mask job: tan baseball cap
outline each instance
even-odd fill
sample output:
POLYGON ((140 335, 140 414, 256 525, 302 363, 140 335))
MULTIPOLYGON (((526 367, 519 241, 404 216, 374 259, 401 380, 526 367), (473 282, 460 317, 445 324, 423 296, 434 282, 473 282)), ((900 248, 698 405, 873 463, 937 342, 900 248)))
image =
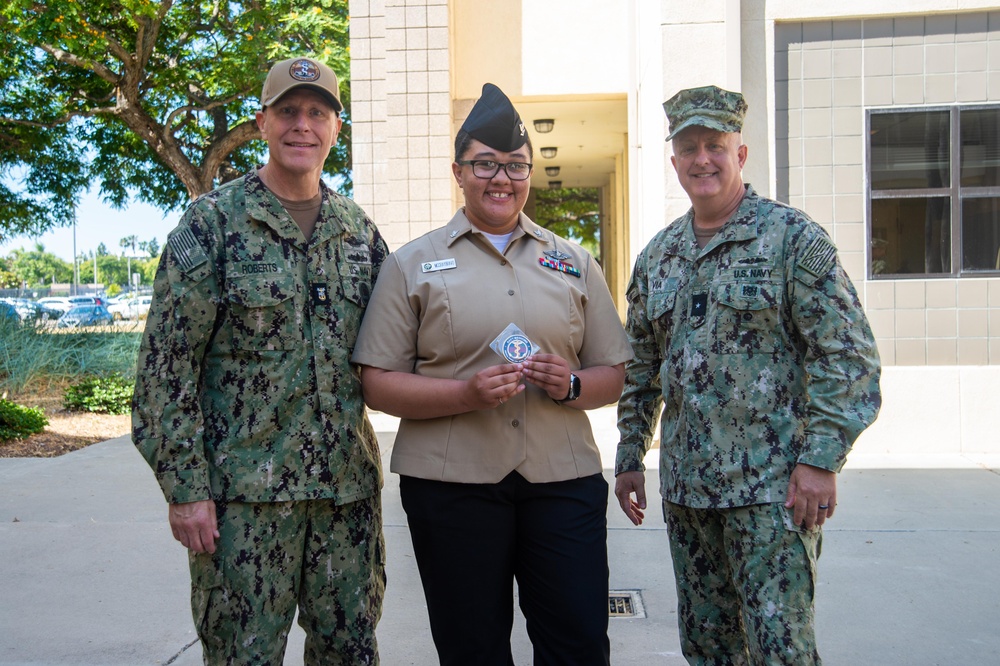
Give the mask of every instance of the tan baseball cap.
POLYGON ((273 65, 264 83, 261 95, 261 103, 263 107, 270 106, 290 90, 300 87, 306 87, 325 95, 338 113, 344 109, 340 100, 337 76, 330 67, 316 59, 299 57, 281 61, 273 65))

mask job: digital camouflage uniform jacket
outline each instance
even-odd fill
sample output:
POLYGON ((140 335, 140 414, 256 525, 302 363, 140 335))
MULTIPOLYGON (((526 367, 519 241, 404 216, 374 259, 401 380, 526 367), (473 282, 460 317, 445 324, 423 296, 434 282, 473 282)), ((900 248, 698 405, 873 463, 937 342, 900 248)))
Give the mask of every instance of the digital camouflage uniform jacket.
POLYGON ((692 229, 693 209, 657 234, 638 257, 627 293, 629 305, 626 326, 635 356, 626 366, 626 381, 619 407, 620 440, 615 473, 645 469, 641 460, 651 445, 651 435, 662 406, 660 478, 663 498, 693 508, 733 507, 784 501, 791 472, 798 462, 839 472, 856 437, 876 418, 880 405, 880 363, 873 336, 854 289, 826 232, 799 210, 759 196, 749 187, 735 215, 703 249, 699 249, 692 229))
POLYGON ((168 503, 178 503, 209 499, 244 502, 268 502, 328 498, 341 504, 375 495, 381 486, 382 476, 377 439, 365 414, 358 373, 349 361, 371 290, 388 249, 374 224, 357 205, 322 185, 323 201, 319 221, 308 244, 294 221, 254 173, 231 182, 195 201, 170 235, 158 267, 152 303, 139 354, 133 412, 133 440, 154 471, 168 503))

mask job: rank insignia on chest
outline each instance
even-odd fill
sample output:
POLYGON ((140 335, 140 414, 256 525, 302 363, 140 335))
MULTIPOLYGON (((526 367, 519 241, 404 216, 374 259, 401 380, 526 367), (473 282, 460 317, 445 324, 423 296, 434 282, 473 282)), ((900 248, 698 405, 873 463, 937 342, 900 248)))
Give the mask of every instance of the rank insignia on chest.
POLYGON ((311 292, 314 305, 325 305, 329 303, 328 287, 324 284, 318 283, 311 283, 311 292))
POLYGON ((559 271, 578 278, 581 276, 581 272, 573 266, 562 261, 554 260, 547 257, 539 257, 539 263, 544 267, 559 271))
POLYGON ((571 258, 571 255, 562 252, 556 249, 548 250, 542 253, 548 257, 555 261, 561 262, 571 258))
POLYGON ((692 295, 690 316, 695 317, 701 317, 705 316, 707 308, 707 294, 702 293, 692 295))
POLYGON ((708 293, 694 293, 691 298, 691 304, 689 314, 688 325, 692 328, 697 328, 701 326, 705 323, 708 303, 708 293))

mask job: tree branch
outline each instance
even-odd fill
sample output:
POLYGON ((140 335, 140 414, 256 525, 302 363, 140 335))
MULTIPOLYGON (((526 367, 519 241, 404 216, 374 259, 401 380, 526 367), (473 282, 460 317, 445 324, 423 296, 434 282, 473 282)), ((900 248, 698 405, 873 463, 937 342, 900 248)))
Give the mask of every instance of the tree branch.
POLYGON ((260 132, 255 121, 244 121, 233 128, 227 133, 210 144, 204 158, 201 171, 202 183, 206 191, 211 188, 214 180, 220 167, 231 152, 241 145, 251 140, 260 138, 260 132))
POLYGON ((101 78, 113 84, 117 84, 120 77, 102 64, 80 57, 74 54, 46 43, 38 43, 35 46, 50 54, 58 61, 93 72, 101 78))

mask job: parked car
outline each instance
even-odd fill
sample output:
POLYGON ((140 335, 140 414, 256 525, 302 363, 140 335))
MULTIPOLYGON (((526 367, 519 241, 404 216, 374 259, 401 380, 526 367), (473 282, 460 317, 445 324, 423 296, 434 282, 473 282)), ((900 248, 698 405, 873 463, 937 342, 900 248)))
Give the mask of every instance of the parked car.
POLYGON ((2 298, 1 301, 9 305, 13 306, 21 322, 33 323, 42 318, 41 306, 39 306, 34 302, 27 299, 19 298, 2 298))
POLYGON ((147 295, 128 299, 119 300, 112 304, 107 306, 109 312, 113 315, 115 319, 141 319, 147 316, 151 304, 152 296, 147 295))
POLYGON ((57 322, 57 326, 65 328, 68 327, 74 328, 79 327, 105 325, 113 324, 114 319, 110 312, 102 305, 77 305, 64 314, 57 322))
POLYGON ((7 323, 11 323, 15 324, 20 322, 20 318, 14 306, 4 301, 0 301, 0 326, 1 326, 7 323))
POLYGON ((55 321, 64 314, 64 311, 36 301, 34 301, 35 306, 39 309, 40 315, 40 319, 48 321, 55 321))
POLYGON ((35 301, 40 305, 51 310, 58 312, 58 316, 60 316, 68 311, 72 306, 68 298, 64 297, 47 297, 35 301))
POLYGON ((102 297, 96 296, 73 296, 68 298, 69 303, 72 305, 85 305, 89 304, 106 305, 102 297))
POLYGON ((2 299, 14 306, 23 322, 35 322, 48 320, 55 321, 64 313, 63 309, 54 308, 49 305, 28 299, 22 298, 6 298, 2 299))

